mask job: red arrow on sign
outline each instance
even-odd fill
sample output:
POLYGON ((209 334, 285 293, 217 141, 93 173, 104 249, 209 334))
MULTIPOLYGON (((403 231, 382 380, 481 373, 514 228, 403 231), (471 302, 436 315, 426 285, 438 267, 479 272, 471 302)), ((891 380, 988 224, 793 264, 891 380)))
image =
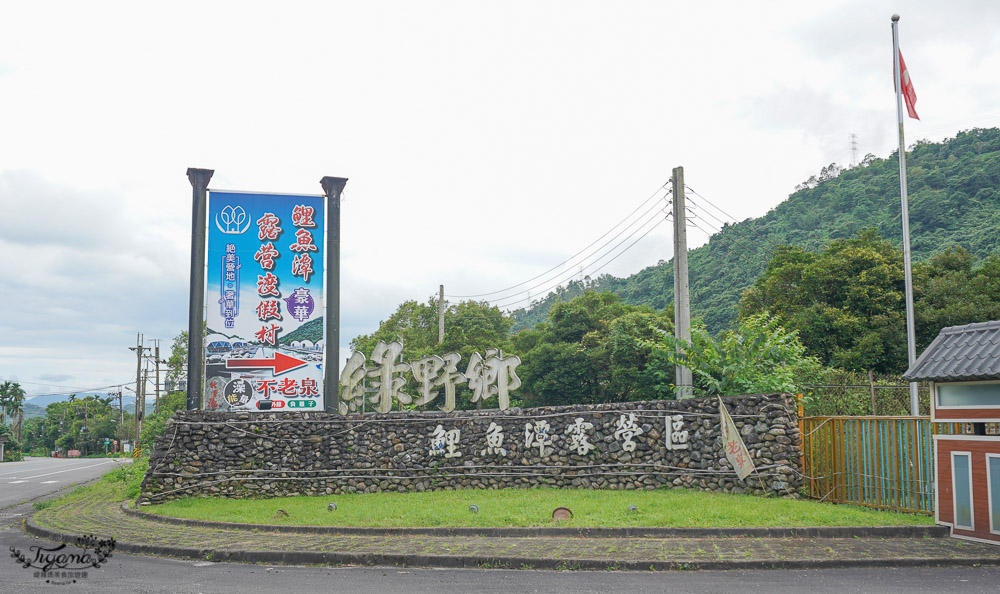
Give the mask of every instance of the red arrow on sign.
POLYGON ((296 357, 285 355, 279 352, 275 352, 273 359, 226 359, 226 369, 241 368, 271 368, 274 375, 279 375, 287 372, 307 365, 307 362, 296 357))

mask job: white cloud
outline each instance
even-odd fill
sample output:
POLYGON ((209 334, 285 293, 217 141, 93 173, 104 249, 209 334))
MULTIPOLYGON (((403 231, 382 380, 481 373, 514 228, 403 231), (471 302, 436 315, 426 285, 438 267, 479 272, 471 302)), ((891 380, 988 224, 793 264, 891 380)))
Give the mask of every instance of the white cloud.
MULTIPOLYGON (((738 219, 762 215, 824 164, 848 161, 847 133, 858 133, 861 153, 889 154, 895 143, 889 15, 900 11, 903 46, 918 92, 922 122, 907 121, 907 138, 941 139, 961 129, 1000 122, 994 72, 1000 67, 1000 5, 990 1, 949 5, 926 2, 741 3, 471 2, 299 3, 173 3, 168 9, 133 3, 21 3, 7 7, 0 25, 0 90, 4 99, 0 153, 0 297, 8 309, 0 324, 7 345, 0 352, 0 377, 73 376, 75 382, 98 385, 125 381, 136 373, 129 347, 138 333, 168 340, 186 327, 191 207, 187 167, 215 168, 212 188, 320 194, 320 176, 349 176, 342 211, 342 343, 374 329, 404 299, 426 300, 444 282, 448 294, 479 294, 521 283, 569 258, 610 228, 669 179, 672 167, 684 165, 688 184, 738 219)), ((671 257, 670 230, 665 224, 598 273, 625 275, 671 257)), ((705 233, 691 229, 690 244, 705 241, 705 233)))

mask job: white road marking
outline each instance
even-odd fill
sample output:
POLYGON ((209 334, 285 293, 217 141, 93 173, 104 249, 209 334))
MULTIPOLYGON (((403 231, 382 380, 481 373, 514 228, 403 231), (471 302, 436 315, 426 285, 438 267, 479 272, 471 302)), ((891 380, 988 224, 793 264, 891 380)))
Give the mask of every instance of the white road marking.
POLYGON ((108 460, 99 463, 86 466, 75 466, 72 468, 67 469, 28 477, 23 478, 30 479, 37 478, 50 475, 90 468, 116 462, 112 460, 108 460))
POLYGON ((50 484, 60 482, 57 480, 51 480, 47 481, 41 481, 41 484, 50 484))
POLYGON ((81 463, 91 461, 91 459, 64 459, 46 459, 42 462, 33 461, 29 462, 27 461, 4 463, 1 467, 0 480, 10 478, 18 478, 12 475, 42 471, 57 468, 62 468, 71 467, 78 468, 81 463))
POLYGON ((17 481, 12 481, 7 484, 16 484, 29 482, 26 480, 15 480, 17 481))

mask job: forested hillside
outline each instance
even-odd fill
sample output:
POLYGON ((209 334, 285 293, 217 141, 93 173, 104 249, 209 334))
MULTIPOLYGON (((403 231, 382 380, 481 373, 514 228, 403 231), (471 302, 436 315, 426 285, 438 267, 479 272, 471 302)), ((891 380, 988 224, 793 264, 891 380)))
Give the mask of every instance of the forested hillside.
MULTIPOLYGON (((729 326, 736 315, 739 297, 765 270, 776 247, 790 244, 808 251, 820 251, 834 240, 856 237, 861 231, 872 229, 898 247, 902 244, 897 159, 894 153, 884 160, 868 155, 857 167, 842 170, 834 164, 824 168, 819 178, 808 179, 790 197, 762 217, 724 226, 707 244, 689 252, 692 316, 703 320, 713 334, 729 326)), ((1000 150, 1000 129, 978 129, 960 133, 956 137, 941 143, 917 142, 907 154, 911 239, 914 260, 923 261, 951 246, 963 246, 978 260, 1000 251, 1000 150)), ((573 283, 527 308, 514 312, 515 330, 531 327, 546 319, 549 308, 591 289, 615 292, 628 303, 663 309, 673 301, 672 262, 661 262, 624 279, 608 275, 573 283)))

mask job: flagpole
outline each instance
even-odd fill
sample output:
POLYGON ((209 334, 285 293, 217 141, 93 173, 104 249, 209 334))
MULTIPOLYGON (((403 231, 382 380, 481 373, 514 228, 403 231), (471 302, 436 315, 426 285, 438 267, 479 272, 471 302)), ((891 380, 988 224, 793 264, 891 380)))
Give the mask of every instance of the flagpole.
MULTIPOLYGON (((906 174, 902 92, 899 43, 898 42, 898 22, 900 17, 897 13, 891 16, 892 26, 894 77, 896 97, 899 144, 898 156, 900 185, 904 270, 908 366, 912 366, 916 359, 912 277, 908 213, 907 181, 906 174)), ((910 407, 912 416, 919 416, 919 403, 917 382, 910 382, 910 407)))

